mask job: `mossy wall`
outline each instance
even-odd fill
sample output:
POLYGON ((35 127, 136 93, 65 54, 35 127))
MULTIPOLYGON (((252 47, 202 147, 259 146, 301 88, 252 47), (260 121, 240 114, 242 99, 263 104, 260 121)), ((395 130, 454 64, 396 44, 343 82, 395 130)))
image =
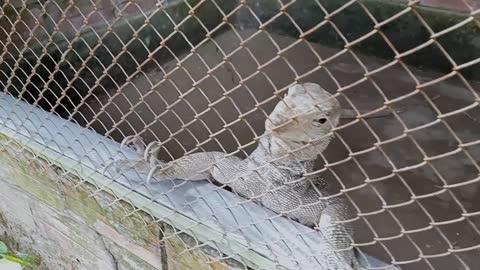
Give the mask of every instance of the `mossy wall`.
POLYGON ((199 248, 197 242, 189 236, 162 222, 155 221, 153 217, 125 201, 119 200, 105 191, 100 191, 94 186, 31 154, 13 141, 2 137, 0 144, 0 240, 5 242, 14 250, 29 254, 35 258, 35 269, 207 269, 236 269, 235 263, 216 259, 203 249, 199 248))

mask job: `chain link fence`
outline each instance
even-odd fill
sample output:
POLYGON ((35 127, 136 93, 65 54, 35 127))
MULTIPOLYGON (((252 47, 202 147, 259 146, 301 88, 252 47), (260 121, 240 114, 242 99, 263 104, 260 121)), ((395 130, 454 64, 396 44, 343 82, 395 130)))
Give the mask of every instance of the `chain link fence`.
POLYGON ((94 183, 89 192, 92 197, 118 186, 110 206, 141 195, 143 203, 125 212, 126 219, 144 211, 153 216, 144 225, 166 222, 172 226, 171 237, 182 237, 186 254, 204 253, 206 258, 236 269, 261 268, 323 269, 322 257, 315 253, 318 238, 313 230, 263 208, 247 198, 236 196, 229 185, 219 185, 214 181, 152 180, 150 185, 143 184, 147 173, 125 170, 110 171, 112 162, 142 158, 132 148, 119 149, 125 138, 142 138, 144 143, 159 142, 155 158, 168 163, 193 153, 216 151, 247 160, 265 133, 265 120, 294 83, 314 82, 324 88, 340 102, 343 112, 339 124, 333 129, 334 137, 325 151, 319 153, 313 169, 306 169, 307 174, 321 177, 328 185, 328 196, 346 198, 356 216, 344 222, 354 226, 355 233, 349 248, 369 254, 385 263, 374 266, 362 265, 367 269, 475 269, 480 248, 479 214, 480 146, 480 65, 480 4, 476 1, 450 1, 448 5, 440 1, 314 0, 272 0, 256 1, 186 0, 8 1, 1 1, 0 28, 1 53, 0 78, 3 87, 0 125, 10 130, 0 145, 7 150, 20 138, 35 141, 35 147, 19 147, 20 151, 32 152, 32 160, 40 159, 60 169, 62 174, 81 176, 74 184, 77 188, 94 183), (261 265, 251 262, 265 259, 273 264, 261 265), (41 107, 46 116, 36 113, 32 106, 41 107), (92 180, 93 175, 102 175, 104 181, 92 180), (71 126, 82 127, 78 133, 70 131, 71 126), (230 244, 242 238, 240 248, 230 244), (89 169, 79 170, 78 164, 85 164, 89 169), (94 140, 107 140, 105 144, 96 144, 94 140), (56 119, 56 114, 69 122, 56 119))

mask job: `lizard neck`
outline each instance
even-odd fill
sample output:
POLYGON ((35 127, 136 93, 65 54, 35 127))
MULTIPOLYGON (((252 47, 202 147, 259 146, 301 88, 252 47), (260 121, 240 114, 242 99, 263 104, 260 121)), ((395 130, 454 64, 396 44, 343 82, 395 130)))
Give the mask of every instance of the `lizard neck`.
POLYGON ((288 149, 297 149, 304 145, 300 145, 289 144, 282 140, 276 137, 270 135, 266 135, 261 138, 257 147, 250 156, 250 159, 258 163, 264 163, 276 159, 273 163, 278 165, 289 166, 295 164, 297 167, 299 163, 308 164, 309 167, 314 162, 317 157, 317 155, 321 153, 325 147, 320 147, 313 145, 297 151, 292 155, 288 155, 288 149))

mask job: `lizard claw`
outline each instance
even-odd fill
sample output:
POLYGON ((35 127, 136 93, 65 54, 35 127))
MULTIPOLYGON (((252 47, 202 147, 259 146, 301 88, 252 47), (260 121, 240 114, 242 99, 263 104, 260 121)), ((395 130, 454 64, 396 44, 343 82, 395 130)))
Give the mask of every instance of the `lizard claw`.
POLYGON ((113 167, 115 173, 119 173, 119 170, 117 166, 115 166, 117 162, 116 161, 112 161, 107 164, 106 165, 103 169, 101 173, 103 175, 105 175, 107 171, 109 171, 110 168, 113 167))
POLYGON ((153 141, 146 146, 144 153, 143 159, 148 162, 149 162, 150 169, 147 177, 146 182, 147 185, 151 183, 151 179, 152 179, 158 168, 162 168, 164 164, 164 163, 157 158, 159 152, 161 148, 161 143, 157 141, 153 141))
POLYGON ((158 180, 164 180, 165 178, 160 177, 161 175, 161 171, 160 174, 155 175, 155 174, 159 169, 161 170, 164 166, 165 165, 163 162, 159 162, 155 165, 150 167, 150 169, 146 179, 146 184, 148 185, 150 184, 153 177, 156 176, 158 180))
POLYGON ((151 178, 152 180, 154 174, 157 170, 157 166, 153 166, 150 170, 147 176, 146 180, 146 184, 149 185, 150 185, 151 181, 151 178))
POLYGON ((149 155, 154 154, 160 149, 160 143, 156 141, 151 141, 146 147, 144 153, 144 159, 147 160, 148 160, 149 155))
POLYGON ((145 172, 149 170, 148 164, 147 164, 141 160, 117 160, 109 163, 105 166, 102 172, 104 175, 112 166, 115 173, 119 173, 122 171, 126 171, 135 170, 139 172, 145 172))
POLYGON ((146 184, 150 184, 152 179, 158 168, 163 166, 163 162, 158 160, 157 155, 159 151, 161 146, 160 142, 154 141, 146 145, 142 138, 137 135, 131 135, 125 137, 122 141, 120 147, 121 151, 130 146, 134 149, 141 158, 137 160, 126 160, 114 161, 110 163, 105 167, 104 172, 106 172, 110 167, 114 166, 115 172, 119 173, 120 169, 124 170, 135 170, 144 173, 149 172, 146 180, 146 184))
POLYGON ((143 154, 143 158, 145 161, 149 161, 152 167, 156 165, 158 160, 157 158, 159 150, 160 152, 161 147, 161 143, 156 141, 152 141, 154 142, 149 143, 146 147, 143 154))
POLYGON ((140 155, 144 155, 145 150, 145 146, 146 146, 143 140, 140 136, 136 135, 129 135, 123 139, 120 146, 120 150, 122 150, 130 145, 132 145, 132 148, 140 155))

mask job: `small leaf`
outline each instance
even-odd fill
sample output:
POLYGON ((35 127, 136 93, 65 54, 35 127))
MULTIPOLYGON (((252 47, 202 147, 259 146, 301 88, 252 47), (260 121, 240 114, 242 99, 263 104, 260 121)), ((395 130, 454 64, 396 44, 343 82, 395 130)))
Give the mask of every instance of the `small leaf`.
POLYGON ((10 261, 15 262, 22 265, 28 265, 26 266, 32 265, 27 261, 23 260, 19 258, 7 255, 5 255, 4 258, 10 261))
POLYGON ((22 261, 21 264, 27 265, 31 265, 33 263, 33 259, 29 254, 18 252, 16 252, 15 255, 15 257, 22 261))
POLYGON ((15 252, 15 256, 18 258, 22 259, 23 260, 29 260, 30 256, 30 255, 25 253, 19 252, 15 252))
POLYGON ((5 254, 9 251, 8 250, 7 246, 4 242, 0 241, 0 254, 5 254))

